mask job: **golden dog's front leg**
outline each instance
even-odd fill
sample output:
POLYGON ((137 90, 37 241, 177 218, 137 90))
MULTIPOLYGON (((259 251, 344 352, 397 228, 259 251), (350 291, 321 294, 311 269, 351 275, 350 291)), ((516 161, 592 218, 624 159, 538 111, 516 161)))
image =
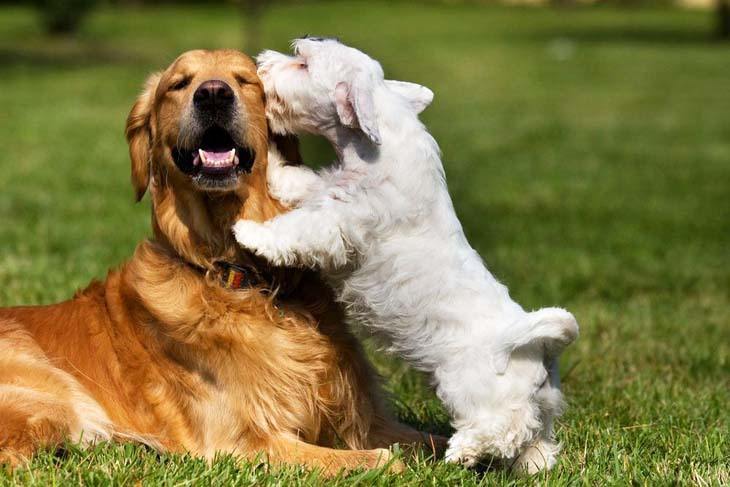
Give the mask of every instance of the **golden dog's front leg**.
POLYGON ((27 462, 38 449, 60 446, 70 436, 72 429, 72 425, 76 422, 71 408, 47 394, 18 386, 0 385, 0 464, 14 468, 27 462))
POLYGON ((339 473, 345 473, 358 469, 372 469, 386 467, 389 472, 394 473, 402 472, 404 465, 398 460, 393 458, 393 454, 389 450, 381 448, 368 450, 339 450, 310 444, 299 440, 287 438, 278 438, 271 441, 263 450, 272 464, 284 465, 289 464, 302 465, 311 469, 318 469, 328 476, 333 476, 339 473))

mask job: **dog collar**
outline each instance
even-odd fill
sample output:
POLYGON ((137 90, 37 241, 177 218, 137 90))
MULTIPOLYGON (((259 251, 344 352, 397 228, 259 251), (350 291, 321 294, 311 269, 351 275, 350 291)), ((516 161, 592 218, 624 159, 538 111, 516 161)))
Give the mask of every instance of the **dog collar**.
POLYGON ((270 273, 262 274, 259 270, 252 266, 244 266, 221 260, 213 262, 213 268, 205 268, 188 262, 184 262, 190 267, 204 276, 210 282, 217 282, 222 288, 234 291, 258 288, 260 293, 267 294, 274 294, 278 297, 288 296, 296 287, 299 281, 299 277, 295 279, 294 286, 282 286, 274 275, 270 273))
POLYGON ((214 264, 219 283, 223 288, 231 290, 237 290, 246 289, 263 285, 267 286, 271 284, 263 279, 255 270, 246 268, 226 261, 216 261, 214 264))

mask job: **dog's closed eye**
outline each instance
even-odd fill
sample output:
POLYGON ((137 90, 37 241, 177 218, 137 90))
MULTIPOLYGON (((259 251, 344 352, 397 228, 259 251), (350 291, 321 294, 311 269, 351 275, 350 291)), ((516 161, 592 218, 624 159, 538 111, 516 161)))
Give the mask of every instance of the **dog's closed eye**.
POLYGON ((293 63, 295 68, 303 70, 307 71, 306 70, 308 69, 308 65, 306 60, 302 58, 297 58, 295 62, 293 63))
POLYGON ((181 79, 174 82, 170 85, 169 90, 170 91, 178 91, 185 88, 186 87, 190 84, 192 80, 192 76, 186 76, 181 79))
POLYGON ((234 75, 234 76, 238 84, 242 86, 245 85, 254 84, 257 82, 252 79, 250 79, 245 76, 240 74, 239 74, 234 75))

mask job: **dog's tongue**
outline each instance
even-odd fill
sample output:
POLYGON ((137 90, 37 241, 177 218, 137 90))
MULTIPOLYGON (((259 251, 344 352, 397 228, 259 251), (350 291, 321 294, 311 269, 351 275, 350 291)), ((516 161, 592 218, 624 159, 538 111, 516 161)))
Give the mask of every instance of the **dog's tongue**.
POLYGON ((235 148, 225 152, 209 151, 199 149, 198 154, 195 158, 194 163, 196 165, 201 164, 204 169, 217 170, 224 169, 228 169, 236 164, 238 160, 235 148))

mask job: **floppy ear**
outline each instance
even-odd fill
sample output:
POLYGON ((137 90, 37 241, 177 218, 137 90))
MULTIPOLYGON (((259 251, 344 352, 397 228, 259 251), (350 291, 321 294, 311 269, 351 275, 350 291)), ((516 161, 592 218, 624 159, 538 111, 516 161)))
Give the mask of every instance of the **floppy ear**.
POLYGON ((406 99, 414 110, 416 114, 419 114, 433 102, 434 94, 430 89, 424 86, 414 83, 392 80, 385 80, 385 84, 392 92, 396 93, 406 99))
POLYGON ((349 127, 359 127, 374 144, 381 144, 380 132, 378 128, 373 96, 374 84, 372 80, 365 75, 361 74, 356 76, 352 83, 340 82, 336 85, 335 94, 335 100, 338 115, 342 124, 349 127))
POLYGON ((497 341, 500 347, 492 355, 493 364, 498 374, 502 374, 506 371, 512 354, 516 349, 526 346, 535 346, 540 348, 545 358, 551 360, 557 358, 564 349, 578 337, 579 328, 575 318, 570 312, 560 308, 549 307, 528 313, 521 319, 510 326, 497 341))
POLYGON ((133 106, 127 119, 125 132, 128 143, 131 162, 131 177, 137 201, 141 200, 145 193, 150 181, 151 136, 150 117, 156 89, 161 77, 161 73, 155 73, 147 79, 144 90, 133 106))

